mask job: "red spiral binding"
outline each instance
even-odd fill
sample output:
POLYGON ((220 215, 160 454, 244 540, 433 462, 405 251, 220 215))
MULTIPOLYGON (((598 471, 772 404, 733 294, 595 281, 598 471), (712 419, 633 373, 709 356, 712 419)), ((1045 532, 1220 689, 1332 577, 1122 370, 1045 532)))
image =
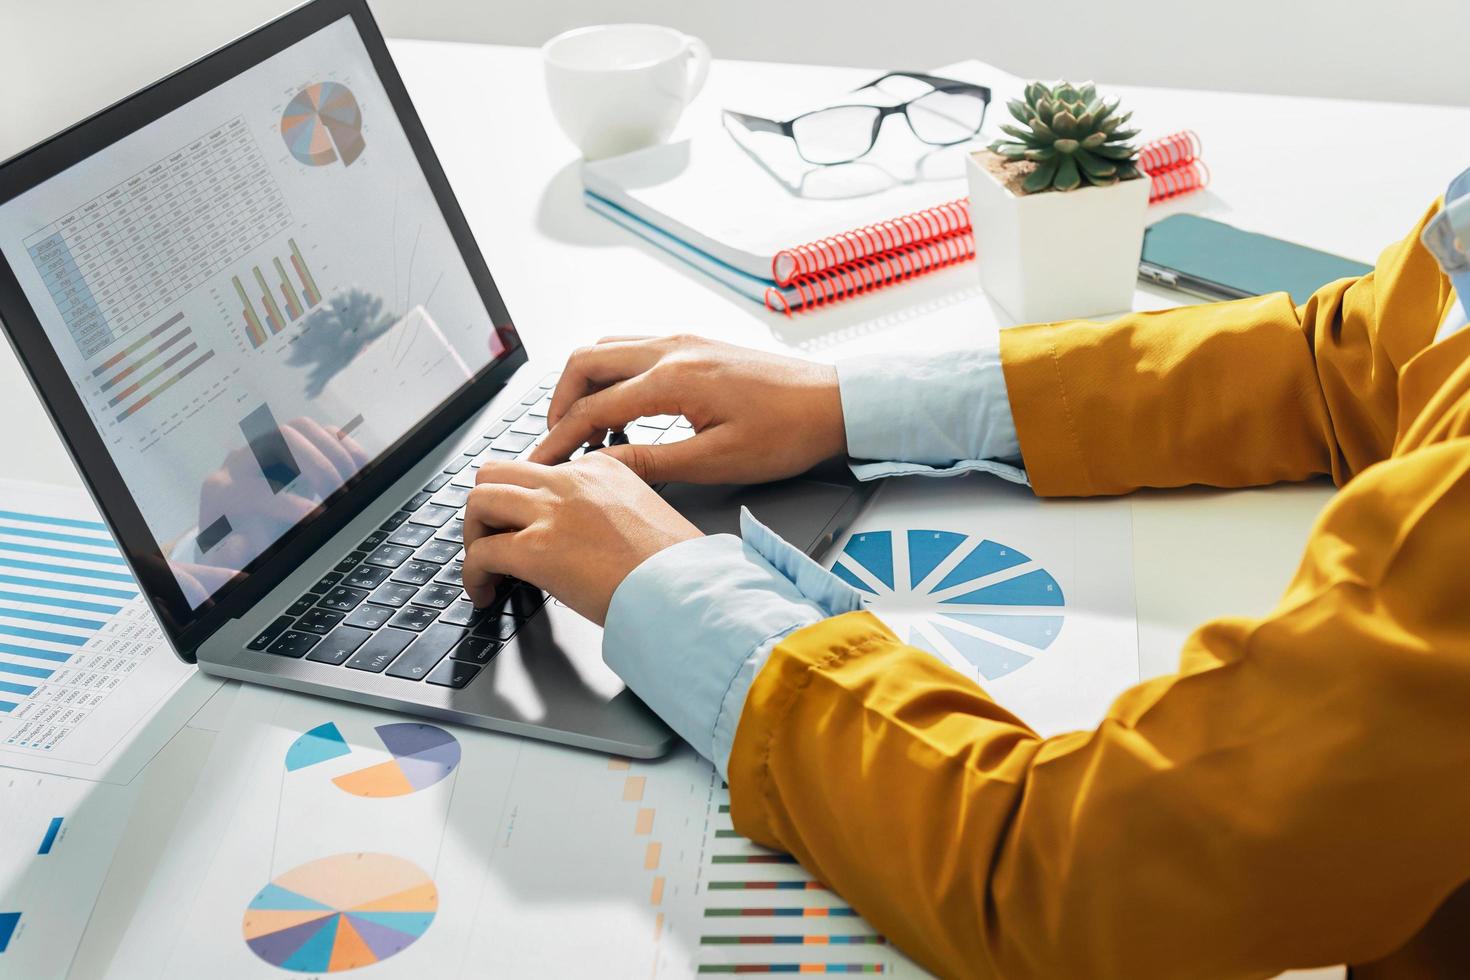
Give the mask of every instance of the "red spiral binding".
MULTIPOLYGON (((968 260, 975 255, 975 242, 966 221, 965 226, 946 235, 909 243, 879 254, 862 257, 850 262, 790 280, 784 287, 797 291, 795 309, 813 309, 968 260)), ((768 309, 791 315, 794 305, 787 300, 782 287, 772 287, 766 290, 765 303, 768 309)))
POLYGON ((941 239, 970 229, 968 198, 961 198, 938 206, 823 238, 777 252, 772 261, 772 277, 779 286, 789 286, 799 279, 908 247, 941 239))
MULTIPOLYGON (((813 309, 971 259, 976 254, 967 197, 928 209, 834 235, 778 252, 771 263, 775 286, 765 292, 765 306, 789 316, 796 310, 813 309), (796 290, 792 301, 787 300, 784 289, 796 290)), ((1143 144, 1138 153, 1139 166, 1151 180, 1149 203, 1170 199, 1206 186, 1211 175, 1199 156, 1202 145, 1196 133, 1185 130, 1143 144)))
POLYGON ((1171 134, 1149 142, 1141 147, 1137 157, 1139 166, 1145 173, 1152 174, 1186 164, 1199 158, 1201 154, 1201 145, 1197 134, 1190 129, 1171 134))
POLYGON ((1165 170, 1150 173, 1151 188, 1149 202, 1154 203, 1162 201, 1201 189, 1209 183, 1210 173, 1203 161, 1196 159, 1179 164, 1165 170))

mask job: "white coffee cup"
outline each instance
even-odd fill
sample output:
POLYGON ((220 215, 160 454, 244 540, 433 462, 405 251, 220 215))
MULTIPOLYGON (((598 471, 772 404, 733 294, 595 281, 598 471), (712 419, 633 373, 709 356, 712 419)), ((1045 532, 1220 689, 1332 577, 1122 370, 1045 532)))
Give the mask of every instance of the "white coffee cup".
POLYGON ((698 94, 706 79, 711 58, 708 47, 698 39, 668 27, 642 24, 618 24, 577 28, 554 37, 542 47, 548 90, 553 113, 564 132, 589 160, 615 155, 663 142, 671 134, 685 106, 698 94))

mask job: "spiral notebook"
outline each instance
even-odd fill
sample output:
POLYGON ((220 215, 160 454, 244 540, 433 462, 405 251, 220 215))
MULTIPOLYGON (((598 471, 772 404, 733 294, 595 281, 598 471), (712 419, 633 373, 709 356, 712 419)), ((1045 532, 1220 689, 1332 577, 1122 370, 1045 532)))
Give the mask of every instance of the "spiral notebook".
MULTIPOLYGON (((913 141, 886 136, 862 162, 824 169, 801 163, 781 138, 755 137, 722 126, 689 139, 583 165, 583 179, 587 206, 751 299, 783 313, 814 308, 884 287, 970 259, 974 254, 964 171, 964 157, 981 143, 923 151, 916 157, 913 141)), ((1139 161, 1154 183, 1151 201, 1177 196, 1205 185, 1208 179, 1194 134, 1184 132, 1146 144, 1139 161)), ((977 61, 936 69, 937 73, 991 84, 1001 102, 1006 89, 993 83, 998 73, 977 61)))

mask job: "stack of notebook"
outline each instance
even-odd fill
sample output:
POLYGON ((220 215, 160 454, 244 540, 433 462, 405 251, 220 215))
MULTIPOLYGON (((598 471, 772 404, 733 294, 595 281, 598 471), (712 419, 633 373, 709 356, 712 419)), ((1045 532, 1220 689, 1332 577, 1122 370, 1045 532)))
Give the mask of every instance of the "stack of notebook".
MULTIPOLYGON (((583 182, 588 206, 752 300, 786 313, 842 300, 973 258, 964 158, 991 138, 986 132, 972 144, 944 148, 924 147, 892 120, 869 155, 854 163, 821 168, 800 161, 787 139, 767 135, 753 136, 732 122, 685 140, 583 165, 583 182)), ((1181 133, 1145 144, 1139 161, 1154 183, 1151 200, 1170 198, 1202 186, 1207 178, 1193 134, 1181 133)), ((935 69, 936 74, 980 82, 996 89, 991 116, 1003 111, 1007 89, 996 71, 976 61, 935 69)))

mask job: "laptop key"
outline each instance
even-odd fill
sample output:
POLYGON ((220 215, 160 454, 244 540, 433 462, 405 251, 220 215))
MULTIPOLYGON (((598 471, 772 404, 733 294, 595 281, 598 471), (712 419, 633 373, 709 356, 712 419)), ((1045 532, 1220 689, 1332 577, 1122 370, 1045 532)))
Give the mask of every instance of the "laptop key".
POLYGON ((428 543, 418 549, 414 556, 416 560, 431 562, 437 564, 443 564, 456 559, 462 549, 462 543, 458 541, 446 541, 436 540, 428 543))
POLYGON ((335 665, 340 665, 360 647, 372 634, 366 630, 354 628, 348 625, 338 627, 321 640, 308 655, 307 660, 335 665))
POLYGON ((638 424, 652 428, 661 429, 668 429, 680 416, 668 415, 658 415, 654 416, 644 417, 638 420, 638 424))
POLYGON ((444 525, 434 537, 439 540, 446 540, 450 541, 463 542, 463 520, 455 519, 444 525))
POLYGON ((492 440, 499 436, 509 429, 510 421, 497 421, 484 433, 484 437, 492 440))
POLYGON ((408 584, 390 582, 384 584, 372 592, 370 598, 373 603, 380 604, 396 608, 402 606, 417 593, 417 586, 408 584))
POLYGON ((392 626, 415 631, 422 631, 432 624, 437 616, 435 609, 410 605, 402 608, 396 613, 390 622, 392 626))
POLYGON ((441 568, 435 564, 418 561, 409 561, 397 569, 392 576, 392 581, 416 586, 424 584, 431 580, 441 568))
POLYGON ((546 418, 527 415, 513 423, 510 432, 539 436, 547 431, 546 418))
POLYGON ((520 418, 526 411, 528 406, 524 404, 517 404, 508 409, 501 417, 502 421, 513 422, 520 418))
POLYGON ((435 532, 434 527, 418 524, 407 524, 395 531, 388 537, 387 543, 411 547, 416 547, 433 537, 435 532))
POLYGON ((436 492, 444 486, 450 481, 450 476, 441 474, 433 478, 422 488, 424 492, 432 493, 436 492))
POLYGON ((489 445, 492 439, 482 437, 464 448, 462 452, 467 456, 473 457, 478 455, 485 450, 489 445))
POLYGON ((501 644, 492 638, 472 635, 464 639, 453 651, 451 655, 454 659, 471 663, 482 666, 488 663, 501 648, 501 644))
POLYGON ((518 624, 514 617, 507 614, 496 614, 492 613, 485 616, 473 629, 475 635, 490 637, 502 641, 509 640, 517 630, 518 624))
POLYGON ((367 597, 368 593, 362 590, 338 585, 331 590, 317 604, 325 608, 345 612, 350 612, 367 597))
POLYGON ((361 604, 347 617, 344 624, 366 630, 376 630, 389 621, 394 613, 394 606, 382 605, 369 601, 361 604))
POLYGON ((549 374, 542 378, 538 383, 538 387, 545 389, 554 389, 562 373, 558 371, 549 374))
POLYGON ((292 624, 293 618, 287 614, 278 617, 247 645, 247 649, 255 651, 263 650, 292 624))
POLYGON ((458 599, 462 590, 456 586, 438 583, 431 583, 422 587, 412 602, 417 605, 438 609, 445 609, 458 599))
POLYGON ((356 653, 346 664, 348 668, 380 673, 411 643, 416 634, 411 632, 388 628, 376 632, 360 647, 356 653))
POLYGON ((452 603, 440 616, 439 622, 453 625, 468 626, 475 624, 483 617, 484 612, 475 608, 472 603, 466 600, 459 600, 452 603))
POLYGON ((461 455, 454 458, 445 465, 442 472, 446 474, 457 474, 467 466, 471 460, 471 457, 461 455))
POLYGON ((441 490, 433 497, 432 502, 437 505, 448 506, 457 508, 465 505, 469 494, 469 489, 460 487, 449 487, 441 490))
POLYGON ((371 551, 383 543, 387 536, 387 532, 380 530, 373 532, 358 545, 358 550, 371 551))
POLYGON ((529 448, 536 441, 536 435, 512 431, 508 431, 497 438, 492 444, 492 451, 496 450, 517 454, 529 448))
POLYGON ((410 515, 407 511, 401 510, 396 512, 386 521, 380 526, 380 530, 391 532, 395 530, 408 520, 410 515))
POLYGON ((479 667, 470 663, 451 659, 442 661, 426 678, 429 683, 458 689, 466 686, 480 671, 479 667))
POLYGON ((462 585, 463 577, 463 568, 462 561, 455 561, 447 562, 434 578, 436 582, 457 586, 462 585))
POLYGON ((365 564, 358 567, 346 575, 342 580, 343 585, 354 588, 372 590, 386 581, 391 573, 391 569, 365 564))
POLYGON ((324 593, 334 585, 340 581, 341 575, 335 572, 330 572, 325 575, 307 591, 311 593, 318 594, 324 593))
MULTIPOLYGON (((333 568, 333 573, 340 575, 350 571, 359 563, 360 558, 351 556, 347 556, 340 560, 333 568)), ((360 554, 354 551, 353 555, 360 554)))
POLYGON ((415 680, 421 679, 433 669, 466 633, 462 628, 440 624, 436 624, 423 632, 420 636, 392 666, 387 672, 392 676, 415 680))
POLYGON ((412 496, 403 506, 404 509, 412 512, 417 510, 429 501, 431 494, 421 491, 412 496))
POLYGON ((329 632, 343 620, 344 613, 318 607, 309 610, 297 621, 295 626, 296 630, 311 632, 324 635, 329 632))
POLYGON ((441 527, 455 517, 456 508, 429 504, 420 508, 413 514, 411 521, 416 524, 441 527))
POLYGON ((301 615, 311 608, 315 602, 315 597, 309 595, 298 599, 288 608, 285 615, 295 617, 301 615))
POLYGON ((320 637, 314 633, 291 630, 286 630, 282 635, 267 647, 267 652, 281 656, 293 658, 300 658, 307 654, 318 641, 320 637))
POLYGON ((405 546, 389 544, 382 544, 364 559, 365 564, 378 566, 389 569, 396 568, 409 559, 413 557, 413 549, 405 546))

